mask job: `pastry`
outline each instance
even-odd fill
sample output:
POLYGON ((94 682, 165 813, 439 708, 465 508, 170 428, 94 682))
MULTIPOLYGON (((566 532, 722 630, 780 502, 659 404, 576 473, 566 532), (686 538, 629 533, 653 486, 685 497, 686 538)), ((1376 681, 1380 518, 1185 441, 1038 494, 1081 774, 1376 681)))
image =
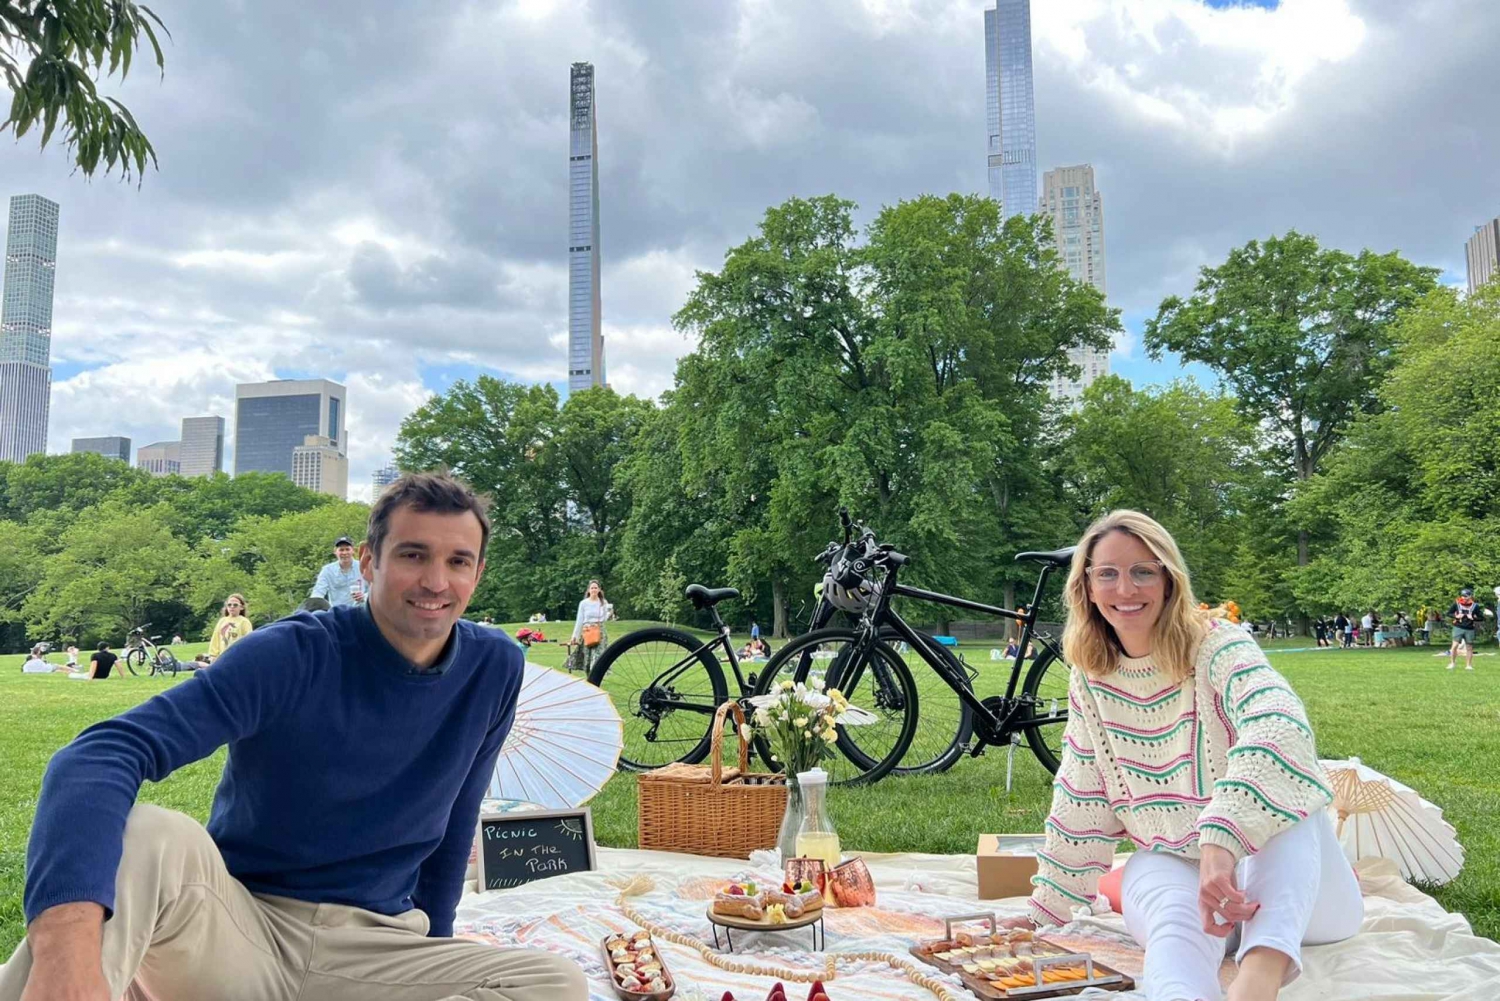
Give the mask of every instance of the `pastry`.
POLYGON ((657 963, 649 963, 638 966, 636 970, 636 975, 642 979, 652 979, 662 974, 662 966, 657 963))
POLYGON ((660 977, 652 979, 649 984, 649 990, 654 993, 667 990, 667 983, 660 977))
POLYGON ((722 890, 716 894, 712 907, 714 913, 729 916, 741 917, 750 920, 761 920, 765 915, 765 896, 753 883, 730 883, 722 890))
POLYGON ((627 991, 639 992, 643 990, 644 984, 632 975, 623 979, 620 984, 621 988, 627 991))

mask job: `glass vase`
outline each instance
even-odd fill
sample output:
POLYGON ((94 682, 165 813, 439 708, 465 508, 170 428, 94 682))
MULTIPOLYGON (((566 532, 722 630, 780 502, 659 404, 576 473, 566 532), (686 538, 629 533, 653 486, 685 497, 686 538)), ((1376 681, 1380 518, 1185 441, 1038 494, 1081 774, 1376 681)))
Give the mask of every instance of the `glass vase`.
POLYGON ((785 811, 778 835, 777 844, 784 865, 787 860, 796 857, 796 843, 805 815, 805 803, 803 793, 795 773, 789 773, 787 777, 788 793, 785 811))

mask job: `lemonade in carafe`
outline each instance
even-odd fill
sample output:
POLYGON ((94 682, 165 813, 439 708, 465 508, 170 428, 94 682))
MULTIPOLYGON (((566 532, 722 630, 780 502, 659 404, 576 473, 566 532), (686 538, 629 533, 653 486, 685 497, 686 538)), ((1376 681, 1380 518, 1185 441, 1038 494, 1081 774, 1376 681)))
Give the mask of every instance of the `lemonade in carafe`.
MULTIPOLYGON (((841 851, 840 840, 828 816, 826 808, 827 773, 817 768, 796 775, 804 797, 805 816, 796 839, 797 856, 821 859, 830 873, 840 863, 841 851)), ((824 888, 825 901, 831 901, 831 882, 824 888)))

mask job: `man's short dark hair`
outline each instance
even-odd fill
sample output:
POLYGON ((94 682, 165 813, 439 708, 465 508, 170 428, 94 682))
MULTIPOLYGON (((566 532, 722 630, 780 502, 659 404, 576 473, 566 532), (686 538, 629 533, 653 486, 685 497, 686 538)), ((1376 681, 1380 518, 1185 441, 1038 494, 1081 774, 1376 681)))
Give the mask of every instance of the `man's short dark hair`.
POLYGON ((465 483, 447 474, 439 473, 409 473, 401 476, 384 489, 371 510, 365 539, 378 564, 382 544, 389 529, 390 518, 398 508, 407 507, 422 513, 457 514, 472 512, 479 521, 482 533, 479 559, 483 559, 491 529, 487 512, 488 502, 465 483))
POLYGON ((97 647, 97 651, 102 652, 107 651, 109 646, 107 641, 101 641, 97 647))

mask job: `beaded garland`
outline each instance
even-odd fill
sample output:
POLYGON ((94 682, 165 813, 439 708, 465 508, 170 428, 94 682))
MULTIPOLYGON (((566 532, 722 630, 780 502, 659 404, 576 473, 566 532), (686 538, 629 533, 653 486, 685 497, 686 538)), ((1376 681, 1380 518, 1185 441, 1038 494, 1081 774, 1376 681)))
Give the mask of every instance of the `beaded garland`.
POLYGON ((895 955, 876 951, 826 955, 822 972, 793 970, 789 968, 747 963, 727 958, 696 939, 661 926, 642 915, 629 902, 630 897, 648 893, 656 888, 654 881, 642 874, 633 877, 607 880, 608 884, 619 890, 618 904, 624 916, 660 939, 695 950, 708 964, 727 972, 772 977, 788 982, 809 983, 819 980, 830 982, 836 979, 838 964, 857 962, 884 962, 942 1001, 960 1001, 960 996, 945 984, 923 972, 914 964, 895 955))
POLYGON ((1040 925, 1064 924, 1075 908, 1093 905, 1100 873, 1108 870, 1116 841, 1128 837, 1141 849, 1199 858, 1201 844, 1218 844, 1238 859, 1258 851, 1269 838, 1332 802, 1329 781, 1321 768, 1303 705, 1249 635, 1233 624, 1213 619, 1195 654, 1193 674, 1179 684, 1147 658, 1122 658, 1117 670, 1097 679, 1075 670, 1070 680, 1069 719, 1037 876, 1033 879, 1032 918, 1040 925))

